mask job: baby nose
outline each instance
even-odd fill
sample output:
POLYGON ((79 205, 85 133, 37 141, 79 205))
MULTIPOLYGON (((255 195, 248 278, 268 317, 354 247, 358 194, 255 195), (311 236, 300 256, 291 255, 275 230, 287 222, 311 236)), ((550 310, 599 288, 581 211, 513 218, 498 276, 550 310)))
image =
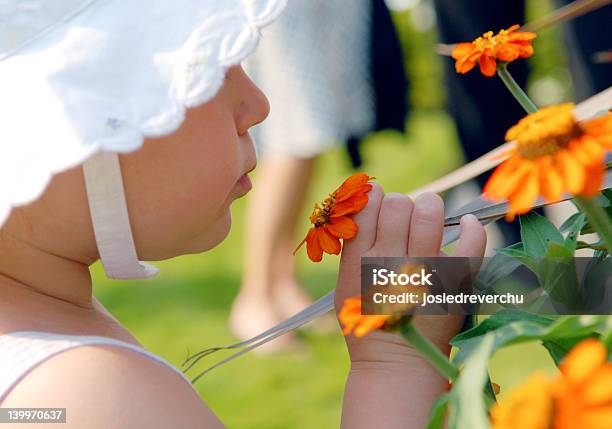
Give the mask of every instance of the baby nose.
POLYGON ((244 134, 253 126, 263 121, 268 115, 270 111, 270 105, 268 100, 264 93, 257 86, 246 74, 241 68, 240 70, 240 77, 242 84, 239 92, 240 96, 240 106, 238 110, 238 125, 239 133, 244 134))
POLYGON ((270 104, 268 99, 261 89, 252 82, 253 89, 252 100, 253 117, 254 123, 250 126, 252 126, 264 121, 270 113, 270 104))

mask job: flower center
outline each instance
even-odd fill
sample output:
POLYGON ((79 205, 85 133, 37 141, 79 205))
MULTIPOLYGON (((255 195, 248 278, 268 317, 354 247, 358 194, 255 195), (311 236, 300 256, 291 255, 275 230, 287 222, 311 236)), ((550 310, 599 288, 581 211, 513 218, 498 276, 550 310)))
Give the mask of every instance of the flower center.
POLYGON ((335 201, 335 194, 330 194, 321 204, 315 203, 313 211, 310 217, 310 221, 315 227, 319 227, 324 225, 330 222, 331 218, 331 213, 333 205, 335 201))
POLYGON ((495 37, 494 35, 494 38, 498 44, 503 44, 508 42, 508 37, 510 33, 509 31, 505 29, 501 29, 495 37))
POLYGON ((522 119, 518 124, 509 129, 506 135, 506 140, 517 140, 517 153, 523 158, 531 160, 556 153, 567 148, 570 142, 582 134, 582 130, 572 114, 573 104, 567 103, 561 105, 551 106, 543 109, 522 119))
POLYGON ((494 36, 492 31, 488 31, 473 41, 474 46, 481 52, 483 52, 487 49, 494 48, 497 43, 496 36, 494 36))

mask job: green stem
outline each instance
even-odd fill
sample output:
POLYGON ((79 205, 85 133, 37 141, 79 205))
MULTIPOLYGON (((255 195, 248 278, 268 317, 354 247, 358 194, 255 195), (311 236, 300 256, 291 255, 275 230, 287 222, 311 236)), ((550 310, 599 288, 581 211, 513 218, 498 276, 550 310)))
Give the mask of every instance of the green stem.
POLYGON ((596 243, 590 243, 579 241, 577 243, 576 249, 586 249, 584 248, 600 251, 607 251, 607 247, 600 245, 596 243))
POLYGON ((507 69, 507 63, 503 62, 499 62, 497 65, 497 74, 502 81, 510 92, 521 105, 527 113, 535 113, 538 109, 534 103, 515 81, 507 69))
POLYGON ((459 373, 458 369, 451 363, 446 355, 426 338, 409 322, 401 326, 400 331, 403 337, 435 367, 442 375, 451 380, 455 380, 459 373))
POLYGON ((594 230, 599 236, 607 248, 608 252, 612 252, 612 226, 607 212, 597 203, 596 198, 575 197, 574 201, 577 206, 582 212, 586 214, 590 224, 594 230))

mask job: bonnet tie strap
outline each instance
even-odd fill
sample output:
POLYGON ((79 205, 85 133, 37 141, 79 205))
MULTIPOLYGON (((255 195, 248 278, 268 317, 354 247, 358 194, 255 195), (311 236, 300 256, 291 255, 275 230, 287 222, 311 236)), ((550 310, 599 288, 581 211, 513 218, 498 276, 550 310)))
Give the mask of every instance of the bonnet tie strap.
POLYGON ((102 151, 85 161, 83 167, 88 200, 95 237, 101 261, 107 276, 114 279, 128 279, 149 278, 158 274, 159 269, 151 265, 139 261, 136 250, 129 219, 118 155, 113 152, 106 152, 102 151))

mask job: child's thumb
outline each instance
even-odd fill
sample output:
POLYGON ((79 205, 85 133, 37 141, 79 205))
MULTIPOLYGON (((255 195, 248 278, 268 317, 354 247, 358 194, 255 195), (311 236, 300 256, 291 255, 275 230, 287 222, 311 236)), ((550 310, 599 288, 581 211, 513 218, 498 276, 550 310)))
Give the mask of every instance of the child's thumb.
POLYGON ((342 255, 343 263, 347 259, 354 259, 358 262, 361 255, 373 247, 376 240, 376 233, 379 214, 384 195, 383 187, 377 183, 372 183, 372 188, 368 193, 368 204, 352 218, 358 224, 358 232, 356 236, 349 240, 345 240, 342 255))
POLYGON ((349 240, 345 240, 341 258, 339 275, 335 298, 336 298, 336 304, 342 303, 345 298, 359 294, 361 277, 360 270, 360 259, 362 255, 372 248, 376 240, 376 234, 378 218, 384 194, 383 188, 378 183, 372 183, 373 187, 368 193, 368 203, 363 210, 353 217, 358 226, 358 232, 356 236, 349 240))

